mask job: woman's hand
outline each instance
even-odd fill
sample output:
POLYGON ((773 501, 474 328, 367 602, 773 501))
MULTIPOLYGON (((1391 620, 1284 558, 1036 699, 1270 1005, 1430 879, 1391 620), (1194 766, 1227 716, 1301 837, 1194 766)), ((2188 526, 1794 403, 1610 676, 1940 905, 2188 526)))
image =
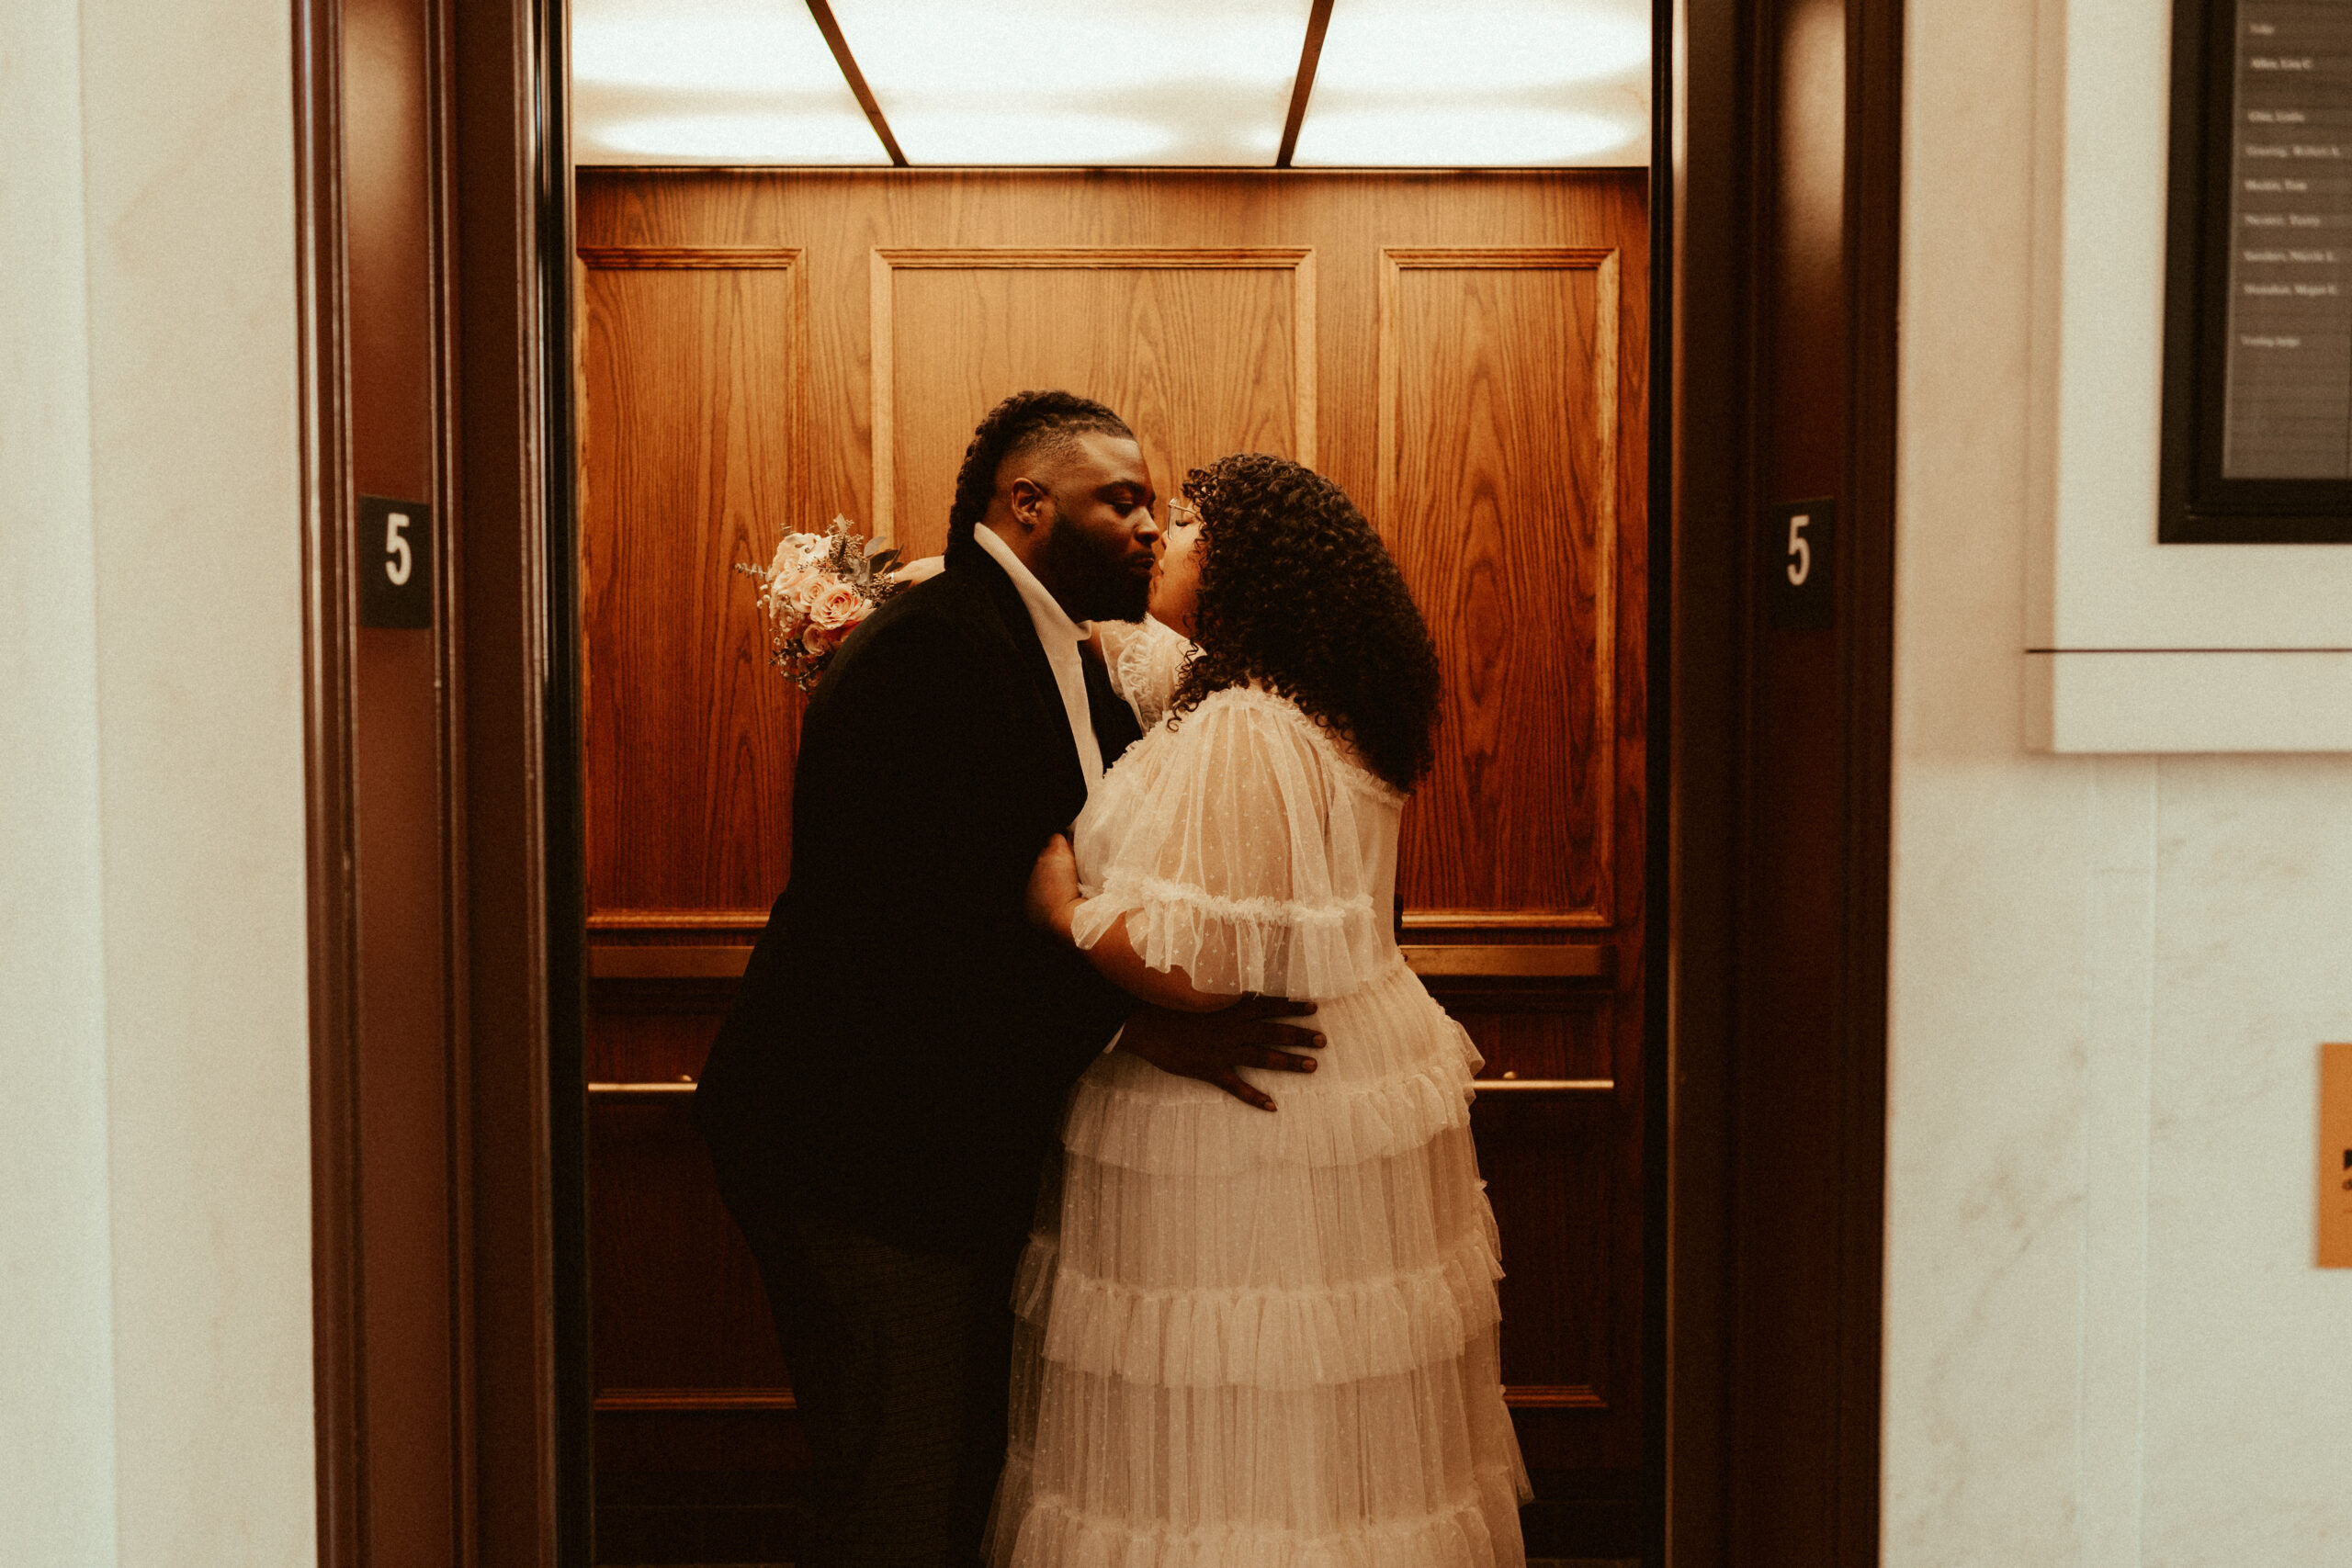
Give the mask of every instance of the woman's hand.
POLYGON ((1029 880, 1025 910, 1030 921, 1069 943, 1071 940, 1071 911, 1082 898, 1070 842, 1057 832, 1040 853, 1029 880))

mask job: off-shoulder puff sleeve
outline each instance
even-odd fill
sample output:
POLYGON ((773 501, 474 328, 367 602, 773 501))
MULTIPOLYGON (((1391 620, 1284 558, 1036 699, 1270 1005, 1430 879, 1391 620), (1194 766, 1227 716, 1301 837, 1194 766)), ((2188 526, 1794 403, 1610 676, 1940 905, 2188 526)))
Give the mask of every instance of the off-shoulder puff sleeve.
POLYGON ((1323 999, 1348 994, 1372 979, 1391 958, 1359 815, 1373 804, 1340 776, 1312 721, 1287 702, 1256 691, 1221 691, 1128 755, 1112 789, 1098 797, 1079 825, 1078 858, 1086 898, 1074 912, 1073 936, 1089 949, 1121 919, 1140 958, 1156 970, 1182 969, 1199 991, 1323 999))
POLYGON ((1149 615, 1136 623, 1096 622, 1104 652, 1107 671, 1114 691, 1130 705, 1144 731, 1154 729, 1166 713, 1172 693, 1193 645, 1184 636, 1149 615))

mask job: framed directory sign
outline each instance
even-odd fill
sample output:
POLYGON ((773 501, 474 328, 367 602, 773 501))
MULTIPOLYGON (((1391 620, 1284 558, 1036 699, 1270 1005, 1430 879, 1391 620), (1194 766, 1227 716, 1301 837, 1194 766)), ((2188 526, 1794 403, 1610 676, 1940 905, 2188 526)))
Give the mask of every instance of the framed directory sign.
POLYGON ((2170 161, 2162 487, 2158 536, 2161 543, 2352 543, 2352 0, 2176 0, 2170 161))

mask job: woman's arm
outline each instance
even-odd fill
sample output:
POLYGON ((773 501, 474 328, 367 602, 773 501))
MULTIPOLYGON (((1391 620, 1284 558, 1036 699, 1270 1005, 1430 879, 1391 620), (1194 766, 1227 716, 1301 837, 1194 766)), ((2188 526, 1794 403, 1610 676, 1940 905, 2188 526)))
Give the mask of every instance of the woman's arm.
MULTIPOLYGON (((1189 975, 1181 967, 1163 970, 1150 968, 1135 950, 1124 920, 1118 920, 1084 953, 1098 972, 1128 993, 1148 1003, 1174 1010, 1209 1013, 1230 1006, 1241 998, 1236 996, 1200 991, 1192 985, 1189 975)), ((1030 882, 1027 904, 1029 919, 1065 943, 1073 945, 1072 915, 1082 899, 1070 845, 1064 836, 1057 834, 1040 855, 1030 882)))

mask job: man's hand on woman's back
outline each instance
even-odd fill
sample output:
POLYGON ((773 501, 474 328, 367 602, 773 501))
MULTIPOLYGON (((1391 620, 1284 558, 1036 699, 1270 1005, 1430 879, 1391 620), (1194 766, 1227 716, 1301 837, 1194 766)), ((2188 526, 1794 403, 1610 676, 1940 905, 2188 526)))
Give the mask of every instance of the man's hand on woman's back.
POLYGON ((1298 1053, 1322 1047, 1325 1037, 1309 1028, 1280 1021, 1309 1016, 1316 1010, 1313 1002, 1277 998, 1250 998, 1215 1012, 1185 1012, 1153 1007, 1139 1008, 1129 1019, 1115 1049, 1139 1056, 1164 1071, 1210 1083, 1250 1105, 1271 1112, 1276 1109, 1273 1100, 1241 1078, 1238 1069, 1244 1067, 1304 1073, 1316 1070, 1315 1058, 1298 1053))

